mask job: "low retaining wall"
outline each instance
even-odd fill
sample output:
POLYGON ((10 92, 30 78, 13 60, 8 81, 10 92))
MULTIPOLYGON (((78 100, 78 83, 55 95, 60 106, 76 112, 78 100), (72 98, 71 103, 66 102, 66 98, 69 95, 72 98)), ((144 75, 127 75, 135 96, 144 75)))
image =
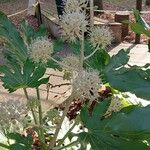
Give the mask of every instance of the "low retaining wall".
MULTIPOLYGON (((49 15, 43 12, 42 13, 42 20, 45 25, 51 34, 52 36, 56 37, 56 38, 61 36, 60 33, 60 27, 57 19, 56 18, 49 15)), ((96 26, 108 26, 112 32, 114 38, 113 42, 116 43, 121 43, 122 41, 122 24, 120 23, 107 23, 109 24, 98 22, 99 21, 95 21, 94 24, 96 26)))

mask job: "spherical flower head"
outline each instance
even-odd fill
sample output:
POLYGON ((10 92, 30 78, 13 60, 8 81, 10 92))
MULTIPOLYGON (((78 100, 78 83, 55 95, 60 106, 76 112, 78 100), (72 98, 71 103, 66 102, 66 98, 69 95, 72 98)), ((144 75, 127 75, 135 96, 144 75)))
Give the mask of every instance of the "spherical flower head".
POLYGON ((86 7, 88 3, 87 2, 89 1, 85 0, 67 0, 65 3, 65 8, 64 9, 66 13, 68 13, 78 11, 82 11, 83 8, 87 8, 86 7))
POLYGON ((9 128, 12 123, 14 123, 14 121, 16 121, 20 122, 23 118, 23 116, 27 113, 27 109, 25 105, 25 104, 22 103, 18 100, 7 100, 9 101, 4 101, 0 102, 0 108, 1 112, 0 119, 0 127, 3 128, 9 128))
POLYGON ((71 72, 74 71, 78 71, 79 69, 80 62, 78 57, 74 55, 68 55, 68 56, 64 58, 62 62, 65 66, 63 68, 64 70, 71 71, 71 72))
POLYGON ((39 37, 32 41, 31 45, 29 47, 29 53, 31 60, 32 58, 34 62, 37 63, 41 63, 46 64, 50 57, 53 52, 53 45, 49 40, 47 37, 39 37))
POLYGON ((88 20, 87 22, 86 17, 84 13, 80 12, 76 11, 78 12, 65 13, 61 18, 60 25, 62 28, 62 34, 63 38, 66 38, 64 39, 72 42, 75 42, 77 38, 81 39, 82 32, 86 32, 87 30, 88 20))
POLYGON ((90 39, 89 38, 91 45, 95 48, 97 46, 98 46, 104 49, 108 46, 111 45, 112 39, 113 39, 112 34, 108 27, 104 27, 105 26, 101 27, 94 27, 92 30, 91 28, 90 39))
POLYGON ((93 101, 97 101, 99 96, 98 92, 101 87, 102 87, 102 83, 98 72, 93 70, 90 70, 86 71, 84 70, 78 73, 78 74, 73 80, 72 87, 73 85, 73 93, 75 93, 75 96, 80 98, 84 100, 88 100, 92 102, 93 101))

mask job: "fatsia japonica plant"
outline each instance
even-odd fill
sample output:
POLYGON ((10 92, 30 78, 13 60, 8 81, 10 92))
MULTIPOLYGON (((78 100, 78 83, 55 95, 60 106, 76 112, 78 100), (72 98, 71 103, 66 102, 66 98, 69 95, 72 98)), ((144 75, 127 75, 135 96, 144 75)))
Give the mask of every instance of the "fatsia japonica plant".
POLYGON ((107 46, 111 44, 112 39, 112 32, 106 27, 90 27, 88 17, 86 11, 88 1, 84 0, 67 0, 65 4, 64 13, 60 18, 60 23, 62 34, 62 39, 51 40, 48 38, 46 29, 41 25, 38 31, 34 31, 25 20, 21 25, 19 33, 16 28, 7 17, 7 16, 0 11, 0 37, 4 39, 5 43, 4 48, 4 54, 7 61, 6 65, 0 65, 1 80, 5 89, 12 93, 19 89, 22 89, 27 100, 26 102, 22 103, 19 101, 9 100, 0 103, 0 108, 1 112, 0 119, 0 126, 1 130, 7 139, 7 143, 0 143, 0 147, 12 150, 29 150, 33 149, 50 150, 72 149, 115 150, 128 150, 132 149, 141 150, 146 150, 150 149, 149 141, 150 137, 150 105, 145 107, 140 104, 134 104, 127 98, 128 94, 123 92, 130 92, 143 99, 150 100, 150 78, 149 63, 142 67, 128 65, 130 51, 120 50, 119 53, 111 57, 106 50, 107 46), (71 87, 71 92, 67 99, 64 99, 63 106, 55 108, 55 106, 48 111, 43 110, 41 95, 39 88, 42 84, 51 85, 49 79, 45 74, 48 68, 57 69, 64 72, 64 79, 67 79, 71 87), (70 48, 71 53, 64 57, 59 57, 58 53, 66 42, 70 48), (35 89, 37 96, 33 98, 29 94, 30 88, 35 89), (67 131, 63 132, 63 127, 68 125, 67 131))
POLYGON ((149 53, 150 51, 150 22, 146 22, 142 17, 139 11, 135 9, 134 8, 133 12, 135 19, 136 22, 131 22, 129 23, 132 30, 136 33, 140 35, 141 34, 143 34, 147 36, 148 38, 148 43, 149 53))

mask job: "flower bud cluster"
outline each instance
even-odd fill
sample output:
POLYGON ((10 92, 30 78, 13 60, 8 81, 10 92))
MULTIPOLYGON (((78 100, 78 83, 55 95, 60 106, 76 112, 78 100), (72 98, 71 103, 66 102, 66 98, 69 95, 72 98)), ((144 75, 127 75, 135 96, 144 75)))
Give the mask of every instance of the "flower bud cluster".
POLYGON ((113 37, 111 32, 109 28, 108 27, 104 27, 105 26, 101 27, 94 27, 92 30, 91 28, 90 36, 90 40, 89 38, 91 45, 95 48, 97 46, 98 46, 104 49, 111 44, 113 37))
POLYGON ((64 40, 68 40, 72 42, 75 42, 77 38, 81 39, 82 32, 86 32, 87 30, 88 20, 87 22, 86 17, 84 13, 79 11, 75 11, 77 12, 65 13, 61 18, 60 26, 61 26, 63 30, 62 31, 62 36, 66 39, 64 40))
POLYGON ((74 93, 76 97, 81 98, 83 100, 88 100, 92 102, 93 101, 98 101, 99 94, 98 93, 98 92, 102 85, 102 83, 99 77, 99 73, 96 71, 92 70, 84 71, 84 70, 78 73, 78 74, 73 80, 72 87, 73 85, 73 93, 74 93))
POLYGON ((88 23, 85 13, 83 10, 84 6, 85 8, 87 4, 87 0, 67 0, 65 4, 65 8, 63 16, 61 16, 60 27, 61 25, 62 31, 62 35, 64 39, 75 43, 76 39, 81 39, 82 37, 82 32, 86 32, 87 31, 87 27, 88 23))
POLYGON ((27 113, 27 109, 25 105, 25 104, 22 103, 18 100, 7 100, 9 101, 4 101, 0 102, 0 109, 1 113, 0 118, 0 128, 7 129, 12 125, 10 124, 14 124, 16 121, 19 122, 23 119, 23 116, 27 113))
POLYGON ((82 11, 82 9, 87 7, 87 5, 88 1, 86 0, 67 0, 65 3, 65 12, 68 13, 78 11, 82 11))
POLYGON ((29 47, 29 53, 31 60, 32 58, 34 62, 39 63, 40 63, 40 62, 45 64, 49 60, 51 55, 53 52, 53 45, 49 40, 47 37, 40 37, 32 41, 30 46, 29 47))

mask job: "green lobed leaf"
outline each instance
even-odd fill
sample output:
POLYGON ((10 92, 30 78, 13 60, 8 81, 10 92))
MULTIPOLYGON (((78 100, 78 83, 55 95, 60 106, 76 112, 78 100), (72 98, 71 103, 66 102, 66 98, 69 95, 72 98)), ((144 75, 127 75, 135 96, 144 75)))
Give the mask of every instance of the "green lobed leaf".
POLYGON ((32 146, 33 142, 32 144, 33 141, 31 136, 24 137, 24 136, 18 133, 9 133, 8 135, 9 139, 15 140, 15 143, 10 145, 9 147, 11 147, 8 149, 13 150, 32 150, 32 146))
POLYGON ((46 84, 49 80, 49 77, 45 78, 43 78, 44 75, 46 71, 46 68, 43 66, 39 64, 39 65, 34 64, 34 63, 29 60, 28 60, 24 63, 23 67, 18 64, 19 63, 13 62, 11 64, 11 68, 7 66, 0 66, 0 72, 4 74, 5 75, 1 77, 2 82, 3 80, 3 85, 9 92, 13 92, 20 88, 26 88, 30 87, 31 88, 38 87, 42 84, 46 84))
POLYGON ((122 136, 127 138, 131 138, 135 140, 139 140, 148 139, 150 138, 150 128, 149 123, 150 125, 150 120, 148 116, 148 115, 150 112, 150 105, 146 107, 133 106, 132 105, 130 110, 130 107, 125 108, 119 113, 113 114, 113 115, 109 120, 105 127, 105 131, 108 132, 110 132, 115 135, 122 136))
POLYGON ((20 37, 20 33, 17 30, 15 26, 7 17, 4 13, 0 12, 0 37, 4 38, 7 42, 7 46, 9 47, 9 51, 15 58, 21 62, 27 61, 26 60, 28 56, 27 51, 27 50, 26 46, 21 36, 20 37))
POLYGON ((150 88, 150 84, 149 75, 150 77, 149 69, 142 69, 145 67, 141 67, 135 66, 127 67, 125 66, 128 62, 129 59, 128 52, 121 50, 118 54, 114 55, 110 60, 110 63, 105 67, 104 71, 104 75, 108 83, 114 88, 120 91, 125 92, 130 92, 136 94, 137 96, 147 100, 150 100, 150 94, 149 90, 150 88))
POLYGON ((120 112, 114 114, 108 118, 102 118, 102 114, 106 113, 106 109, 108 104, 109 103, 105 101, 95 105, 92 115, 90 114, 88 109, 87 106, 83 107, 81 111, 81 120, 83 124, 88 130, 87 132, 82 132, 78 134, 78 138, 82 141, 80 142, 86 144, 84 145, 90 144, 92 148, 92 150, 99 150, 100 146, 102 150, 108 149, 106 150, 128 150, 132 149, 141 150, 146 150, 150 149, 150 146, 146 143, 142 141, 146 140, 148 141, 148 140, 150 136, 150 128, 149 123, 150 119, 149 116, 150 110, 150 106, 145 107, 141 107, 137 106, 127 107, 120 112))

